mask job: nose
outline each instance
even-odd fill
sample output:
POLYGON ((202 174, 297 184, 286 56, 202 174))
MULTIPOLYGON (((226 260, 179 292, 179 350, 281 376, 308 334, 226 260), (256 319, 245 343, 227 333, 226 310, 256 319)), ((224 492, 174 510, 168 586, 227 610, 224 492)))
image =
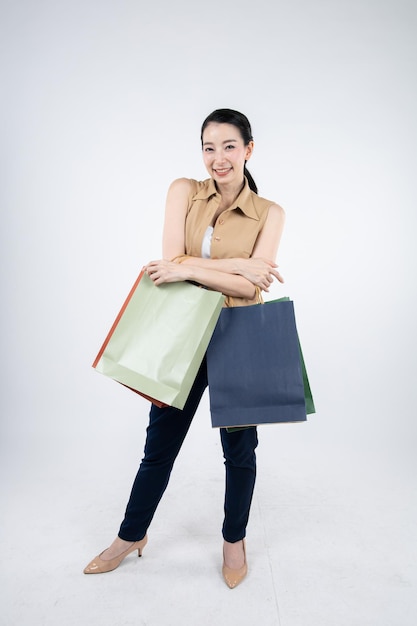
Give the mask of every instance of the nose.
POLYGON ((223 149, 218 149, 220 150, 216 150, 215 157, 214 161, 216 165, 221 165, 225 163, 226 161, 226 157, 225 153, 223 149))

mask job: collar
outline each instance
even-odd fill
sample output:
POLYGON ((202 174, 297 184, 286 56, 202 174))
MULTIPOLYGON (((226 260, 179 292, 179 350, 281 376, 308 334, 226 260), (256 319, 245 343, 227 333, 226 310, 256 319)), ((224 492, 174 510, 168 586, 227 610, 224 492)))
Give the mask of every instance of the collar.
MULTIPOLYGON (((257 196, 252 191, 249 186, 247 178, 245 176, 245 182, 242 189, 233 205, 227 209, 228 211, 232 210, 239 209, 248 217, 259 221, 260 217, 256 209, 254 201, 257 196)), ((217 190, 213 179, 211 178, 204 181, 204 185, 200 191, 191 200, 206 200, 216 195, 220 195, 217 190)))

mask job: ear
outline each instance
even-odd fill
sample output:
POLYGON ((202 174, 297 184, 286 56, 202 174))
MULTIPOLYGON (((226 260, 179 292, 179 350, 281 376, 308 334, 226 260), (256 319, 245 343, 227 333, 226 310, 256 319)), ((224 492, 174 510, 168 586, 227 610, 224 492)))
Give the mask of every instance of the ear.
POLYGON ((254 141, 250 141, 246 147, 245 158, 245 159, 247 162, 250 158, 253 152, 254 148, 254 141))

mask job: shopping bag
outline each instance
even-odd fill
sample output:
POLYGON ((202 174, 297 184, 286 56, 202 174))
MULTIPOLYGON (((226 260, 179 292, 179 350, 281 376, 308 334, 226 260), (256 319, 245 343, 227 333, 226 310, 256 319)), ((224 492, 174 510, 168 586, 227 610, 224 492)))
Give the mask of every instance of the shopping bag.
MULTIPOLYGON (((304 391, 304 395, 306 407, 306 414, 308 415, 316 413, 314 402, 310 385, 306 368, 302 350, 300 342, 298 337, 298 342, 300 354, 302 372, 304 391)), ((287 296, 279 299, 275 300, 275 302, 282 302, 290 300, 287 296)))
POLYGON ((229 428, 271 423, 306 421, 306 414, 315 411, 308 379, 297 333, 293 302, 287 298, 253 306, 225 308, 221 313, 207 351, 207 360, 209 391, 212 426, 229 428))
POLYGON ((188 282, 173 283, 156 286, 146 273, 142 272, 131 289, 93 364, 97 371, 138 392, 157 404, 183 408, 202 361, 224 302, 224 297, 221 293, 205 289, 188 282))

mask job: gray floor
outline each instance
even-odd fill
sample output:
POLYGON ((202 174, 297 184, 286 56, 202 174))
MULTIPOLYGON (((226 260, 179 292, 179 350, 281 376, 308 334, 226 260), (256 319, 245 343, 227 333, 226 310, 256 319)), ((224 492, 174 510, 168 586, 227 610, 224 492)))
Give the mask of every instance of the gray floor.
POLYGON ((415 626, 417 618, 417 560, 415 479, 407 459, 396 463, 349 441, 322 442, 317 435, 319 416, 302 425, 266 426, 259 429, 258 479, 247 539, 249 574, 242 586, 230 591, 221 578, 221 537, 223 470, 218 434, 209 427, 205 402, 185 443, 166 493, 149 532, 149 542, 141 559, 129 555, 117 571, 99 576, 83 576, 83 566, 109 543, 116 532, 143 444, 144 425, 137 423, 129 438, 124 428, 110 439, 105 424, 99 433, 80 432, 72 440, 19 437, 3 456, 2 483, 1 585, 2 595, 0 623, 5 626, 96 624, 103 626, 210 624, 280 626, 415 626))

